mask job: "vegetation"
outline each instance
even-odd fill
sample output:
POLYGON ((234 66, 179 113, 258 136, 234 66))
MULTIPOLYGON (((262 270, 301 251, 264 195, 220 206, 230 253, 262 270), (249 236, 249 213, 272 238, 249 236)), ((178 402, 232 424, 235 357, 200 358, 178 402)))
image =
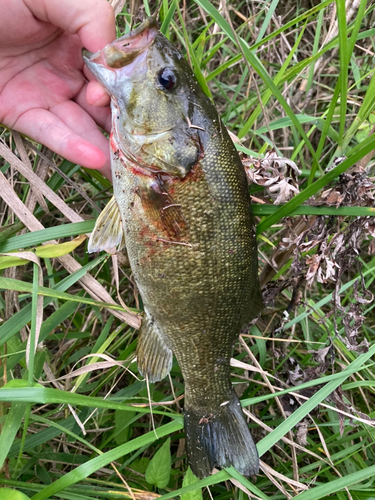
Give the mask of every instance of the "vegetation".
MULTIPOLYGON (((242 333, 233 355, 233 377, 261 456, 262 469, 256 480, 244 478, 231 467, 198 482, 186 466, 182 412, 184 387, 179 367, 174 363, 170 378, 148 387, 139 376, 135 361, 137 315, 143 306, 133 285, 125 254, 88 256, 85 235, 92 230, 95 218, 111 197, 110 183, 97 172, 82 169, 8 130, 0 130, 1 205, 0 260, 0 361, 1 377, 0 402, 0 485, 20 492, 8 498, 50 499, 175 498, 186 500, 243 498, 316 500, 322 498, 363 500, 375 497, 375 314, 371 288, 375 273, 374 173, 375 135, 374 3, 364 0, 233 2, 163 0, 160 9, 161 30, 186 54, 204 90, 212 96, 226 126, 235 135, 250 180, 258 231, 261 278, 267 307, 261 318, 242 333), (21 221, 17 216, 22 203, 25 215, 21 221)), ((137 2, 131 2, 132 12, 117 1, 119 32, 129 31, 137 2)), ((150 12, 148 2, 138 8, 150 12)))

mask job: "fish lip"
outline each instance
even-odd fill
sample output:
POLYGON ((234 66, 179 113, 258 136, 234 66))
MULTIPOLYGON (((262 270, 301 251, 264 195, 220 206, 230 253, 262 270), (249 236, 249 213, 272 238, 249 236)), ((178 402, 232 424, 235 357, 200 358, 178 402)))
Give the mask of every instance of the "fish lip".
POLYGON ((155 17, 150 16, 145 19, 138 27, 132 30, 126 35, 120 38, 137 36, 137 35, 141 34, 147 29, 153 28, 157 28, 157 21, 155 17))
POLYGON ((155 18, 151 17, 145 20, 142 24, 127 34, 115 40, 96 53, 91 53, 85 50, 82 54, 86 64, 91 71, 96 64, 110 70, 116 70, 130 65, 136 58, 147 50, 152 43, 158 32, 157 27, 157 22, 155 18))

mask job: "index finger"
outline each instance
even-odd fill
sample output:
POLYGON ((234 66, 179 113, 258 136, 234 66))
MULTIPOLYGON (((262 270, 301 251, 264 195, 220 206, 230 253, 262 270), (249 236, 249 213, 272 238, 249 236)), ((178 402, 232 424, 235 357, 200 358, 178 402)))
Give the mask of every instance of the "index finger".
POLYGON ((25 4, 35 17, 42 21, 50 23, 58 27, 71 34, 77 34, 80 38, 83 46, 90 51, 95 52, 114 40, 116 36, 115 21, 115 17, 113 9, 107 0, 73 0, 23 0, 25 4))

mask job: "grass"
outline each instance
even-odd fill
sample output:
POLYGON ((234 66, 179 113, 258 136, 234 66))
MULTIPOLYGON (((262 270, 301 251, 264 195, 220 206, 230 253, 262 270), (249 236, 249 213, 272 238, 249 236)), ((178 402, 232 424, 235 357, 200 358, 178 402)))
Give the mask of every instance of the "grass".
MULTIPOLYGON (((48 213, 38 204, 32 207, 25 232, 14 211, 18 200, 25 204, 30 186, 6 159, 0 160, 0 169, 8 180, 13 176, 13 195, 1 202, 2 226, 0 233, 0 429, 0 486, 16 489, 34 500, 50 499, 177 498, 184 500, 246 498, 310 500, 324 498, 361 500, 375 498, 375 367, 375 319, 372 293, 375 269, 373 177, 375 138, 374 3, 364 1, 284 2, 274 0, 263 3, 223 2, 196 0, 185 3, 163 0, 160 11, 161 30, 187 55, 203 88, 213 99, 227 128, 242 141, 237 145, 250 176, 257 174, 256 182, 250 186, 257 223, 261 277, 268 306, 256 324, 244 332, 233 353, 232 374, 262 460, 262 469, 256 481, 246 479, 231 467, 199 481, 187 470, 182 417, 179 404, 184 392, 180 368, 174 363, 170 378, 150 386, 149 392, 134 363, 137 317, 142 305, 134 291, 125 254, 114 261, 105 253, 95 258, 86 253, 85 235, 92 230, 97 213, 86 201, 87 196, 103 209, 112 194, 107 180, 55 156, 53 160, 66 177, 51 169, 43 182, 60 198, 47 198, 48 213), (277 206, 263 182, 272 178, 279 194, 282 181, 299 189, 277 206), (66 181, 67 177, 79 185, 79 192, 66 181), (82 218, 70 218, 69 206, 82 218), (117 287, 127 308, 117 301, 117 287), (300 175, 293 174, 292 162, 300 169, 300 175), (279 160, 270 161, 271 148, 279 160)), ((119 32, 130 29, 131 13, 126 6, 118 16, 119 32)), ((12 132, 1 129, 2 148, 16 152, 12 132)), ((30 160, 36 169, 43 158, 26 146, 30 160)))

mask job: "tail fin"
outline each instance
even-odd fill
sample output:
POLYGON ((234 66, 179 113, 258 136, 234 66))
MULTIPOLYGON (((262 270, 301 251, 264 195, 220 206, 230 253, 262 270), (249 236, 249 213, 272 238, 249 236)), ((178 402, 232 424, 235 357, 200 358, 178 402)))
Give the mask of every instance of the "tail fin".
POLYGON ((191 469, 198 478, 207 477, 215 467, 223 468, 233 466, 243 475, 250 476, 257 474, 259 470, 259 456, 249 430, 237 396, 233 393, 231 400, 216 409, 211 413, 205 414, 191 406, 185 410, 185 429, 188 459, 191 469))

